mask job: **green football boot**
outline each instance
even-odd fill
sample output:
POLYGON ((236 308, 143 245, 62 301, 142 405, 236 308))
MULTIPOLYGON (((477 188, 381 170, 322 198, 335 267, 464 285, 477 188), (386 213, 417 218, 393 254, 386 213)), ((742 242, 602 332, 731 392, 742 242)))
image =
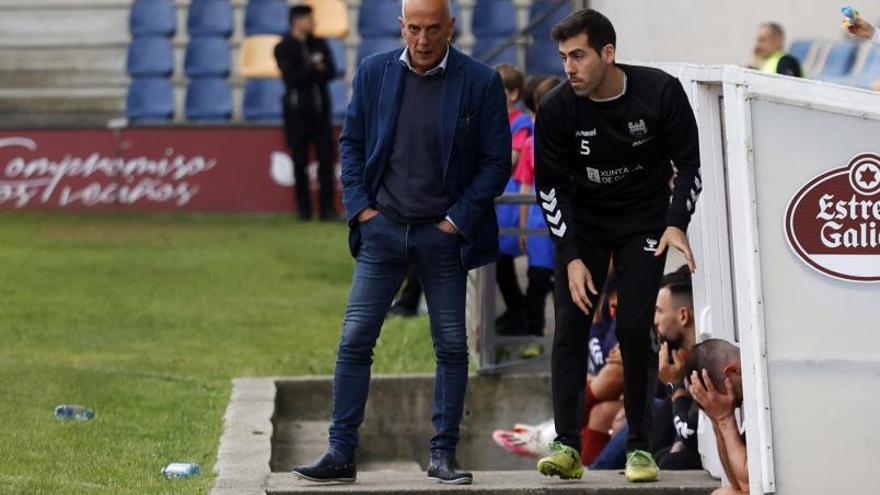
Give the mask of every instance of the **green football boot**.
POLYGON ((642 450, 635 450, 626 454, 627 456, 625 471, 625 475, 626 479, 632 482, 640 482, 657 481, 659 469, 657 465, 650 453, 642 450))
POLYGON ((578 479, 582 478, 584 470, 581 460, 580 453, 576 450, 559 442, 554 442, 550 444, 551 454, 539 460, 537 464, 538 471, 545 476, 557 476, 562 479, 578 479))

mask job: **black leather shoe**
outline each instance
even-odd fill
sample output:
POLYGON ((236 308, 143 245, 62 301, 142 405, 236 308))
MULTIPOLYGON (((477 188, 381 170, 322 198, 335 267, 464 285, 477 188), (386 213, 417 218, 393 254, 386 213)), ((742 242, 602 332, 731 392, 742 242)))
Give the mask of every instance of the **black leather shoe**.
POLYGON ((353 483, 356 481, 357 469, 354 461, 344 462, 340 463, 335 457, 328 453, 324 453, 318 460, 313 463, 308 465, 295 467, 291 473, 302 479, 314 482, 323 483, 331 482, 344 483, 353 483))
POLYGON ((460 470, 457 462, 454 453, 442 450, 431 450, 430 462, 427 469, 428 478, 444 484, 473 484, 473 477, 472 473, 460 470))

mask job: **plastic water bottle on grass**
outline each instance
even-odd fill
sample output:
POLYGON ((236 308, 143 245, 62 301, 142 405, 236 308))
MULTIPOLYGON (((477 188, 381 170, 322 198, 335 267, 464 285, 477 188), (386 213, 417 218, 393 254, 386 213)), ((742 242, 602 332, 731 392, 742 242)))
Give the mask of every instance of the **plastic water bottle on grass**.
POLYGON ((55 408, 54 415, 57 419, 74 420, 80 420, 84 421, 93 419, 95 416, 95 412, 81 405, 60 405, 55 408))
POLYGON ((198 475, 200 471, 199 466, 193 463, 171 463, 162 469, 162 474, 171 479, 180 479, 187 478, 198 475))

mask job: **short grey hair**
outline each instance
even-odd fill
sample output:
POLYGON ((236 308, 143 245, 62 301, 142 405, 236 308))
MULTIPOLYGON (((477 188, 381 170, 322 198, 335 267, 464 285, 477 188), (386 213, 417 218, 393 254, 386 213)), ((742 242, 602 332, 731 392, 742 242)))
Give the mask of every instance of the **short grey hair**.
MULTIPOLYGON (((450 17, 452 17, 452 0, 446 0, 445 2, 447 11, 450 17)), ((405 18, 405 11, 406 5, 408 0, 401 0, 401 18, 405 18)))

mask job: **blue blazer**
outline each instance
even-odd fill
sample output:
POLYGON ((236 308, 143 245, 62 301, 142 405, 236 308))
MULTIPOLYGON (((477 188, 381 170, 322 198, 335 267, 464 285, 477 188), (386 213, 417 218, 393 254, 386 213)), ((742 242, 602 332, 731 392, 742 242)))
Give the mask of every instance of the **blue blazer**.
MULTIPOLYGON (((511 137, 506 106, 506 97, 500 76, 491 68, 461 53, 451 46, 444 76, 438 126, 444 189, 453 202, 447 213, 462 235, 461 260, 467 270, 495 261, 498 255, 498 228, 493 201, 503 190, 511 173, 511 137)), ((344 204, 350 228, 349 242, 352 255, 356 257, 361 242, 357 214, 373 205, 392 150, 406 67, 399 61, 403 48, 365 58, 358 68, 340 139, 341 178, 344 204)))

